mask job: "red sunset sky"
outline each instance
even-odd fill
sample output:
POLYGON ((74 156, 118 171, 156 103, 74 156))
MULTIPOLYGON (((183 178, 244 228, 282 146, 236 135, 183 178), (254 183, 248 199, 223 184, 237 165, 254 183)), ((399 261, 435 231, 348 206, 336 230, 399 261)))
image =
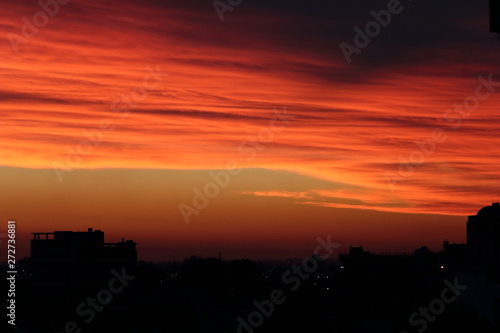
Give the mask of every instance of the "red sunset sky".
POLYGON ((225 258, 249 257, 253 259, 299 257, 310 254, 318 237, 329 236, 344 249, 353 244, 375 251, 411 251, 425 244, 438 251, 443 241, 464 242, 466 216, 500 199, 500 114, 499 43, 488 30, 488 1, 401 1, 401 10, 348 64, 339 45, 343 42, 354 45, 355 26, 362 28, 373 18, 369 11, 386 9, 388 1, 363 1, 350 4, 338 1, 243 1, 220 19, 211 1, 76 1, 60 4, 57 13, 33 32, 22 28, 41 9, 35 0, 10 2, 1 6, 0 117, 0 221, 17 220, 20 254, 28 255, 30 232, 103 229, 109 242, 125 238, 138 242, 140 260, 182 259, 191 255, 216 256, 220 250, 225 258), (192 207, 196 189, 203 192, 213 173, 236 161, 241 173, 229 176, 229 184, 186 221, 179 207, 192 207), (426 154, 422 153, 416 141, 426 143, 426 154), (423 157, 408 170, 408 162, 423 157))

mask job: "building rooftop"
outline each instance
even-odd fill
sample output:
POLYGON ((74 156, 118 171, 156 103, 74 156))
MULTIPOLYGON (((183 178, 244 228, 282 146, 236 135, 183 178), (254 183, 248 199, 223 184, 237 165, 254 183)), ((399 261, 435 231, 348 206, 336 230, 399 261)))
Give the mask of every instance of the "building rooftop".
POLYGON ((496 202, 498 203, 492 203, 492 205, 490 206, 486 206, 480 209, 477 214, 476 216, 479 217, 499 217, 500 219, 500 203, 496 202))

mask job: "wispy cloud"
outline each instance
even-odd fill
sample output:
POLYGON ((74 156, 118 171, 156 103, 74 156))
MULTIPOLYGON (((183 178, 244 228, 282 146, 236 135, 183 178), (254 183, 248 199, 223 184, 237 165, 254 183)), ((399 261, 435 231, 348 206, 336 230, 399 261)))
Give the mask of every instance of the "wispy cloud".
MULTIPOLYGON (((486 5, 472 7, 464 1, 435 4, 427 0, 412 4, 360 57, 356 65, 348 67, 338 49, 338 42, 352 37, 352 27, 363 22, 374 5, 362 2, 364 10, 349 4, 291 2, 284 8, 262 1, 242 6, 221 24, 209 3, 162 1, 131 2, 73 0, 16 55, 6 38, 0 46, 3 56, 0 72, 2 77, 0 119, 2 126, 0 156, 2 165, 50 169, 51 161, 64 159, 67 145, 76 145, 81 139, 81 131, 94 128, 103 117, 116 118, 109 106, 113 98, 139 84, 147 64, 159 64, 171 74, 167 83, 149 93, 148 98, 124 119, 116 119, 116 129, 81 163, 80 168, 170 168, 177 169, 222 168, 227 161, 239 157, 235 147, 269 121, 272 109, 286 104, 289 113, 298 116, 254 161, 241 166, 288 170, 366 189, 362 192, 327 193, 310 188, 305 192, 253 192, 253 194, 288 197, 304 204, 411 212, 464 213, 468 203, 475 207, 498 196, 500 154, 495 153, 500 143, 499 93, 495 95, 474 112, 458 131, 449 132, 449 139, 394 193, 389 193, 383 173, 398 166, 397 156, 406 154, 414 148, 414 141, 427 137, 433 128, 446 125, 441 118, 444 111, 467 96, 474 87, 477 75, 490 73, 499 82, 497 46, 486 34, 486 5), (445 5, 452 9, 448 18, 443 18, 437 8, 445 5)), ((5 33, 19 31, 22 26, 21 18, 39 10, 35 2, 16 2, 0 8, 0 14, 5 18, 0 27, 5 33)))

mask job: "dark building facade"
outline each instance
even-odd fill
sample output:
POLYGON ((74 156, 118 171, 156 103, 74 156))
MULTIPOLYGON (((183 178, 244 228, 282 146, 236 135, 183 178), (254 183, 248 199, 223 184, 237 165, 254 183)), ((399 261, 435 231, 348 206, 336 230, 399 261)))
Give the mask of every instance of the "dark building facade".
POLYGON ((85 232, 57 231, 50 233, 34 233, 31 242, 31 266, 33 286, 36 292, 60 292, 93 290, 106 287, 112 275, 111 271, 115 270, 119 272, 124 268, 129 272, 134 272, 137 265, 137 256, 136 243, 130 240, 113 243, 104 243, 104 232, 90 228, 85 232))
POLYGON ((498 269, 500 266, 500 203, 493 203, 492 205, 481 208, 476 215, 470 216, 468 217, 467 226, 467 242, 470 258, 475 267, 481 269, 498 269))
POLYGON ((500 33, 500 0, 490 0, 490 31, 493 32, 500 33))

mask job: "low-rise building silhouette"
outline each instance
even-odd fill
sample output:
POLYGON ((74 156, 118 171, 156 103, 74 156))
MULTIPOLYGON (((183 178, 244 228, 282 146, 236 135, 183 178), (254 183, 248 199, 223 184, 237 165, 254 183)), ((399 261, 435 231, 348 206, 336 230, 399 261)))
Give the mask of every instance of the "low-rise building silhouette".
POLYGON ((39 292, 58 292, 92 290, 106 287, 109 281, 112 269, 120 271, 124 268, 128 271, 134 271, 137 264, 137 256, 136 243, 130 240, 113 243, 104 243, 104 231, 89 228, 87 232, 58 231, 47 233, 34 233, 31 242, 31 266, 34 291, 39 292))

